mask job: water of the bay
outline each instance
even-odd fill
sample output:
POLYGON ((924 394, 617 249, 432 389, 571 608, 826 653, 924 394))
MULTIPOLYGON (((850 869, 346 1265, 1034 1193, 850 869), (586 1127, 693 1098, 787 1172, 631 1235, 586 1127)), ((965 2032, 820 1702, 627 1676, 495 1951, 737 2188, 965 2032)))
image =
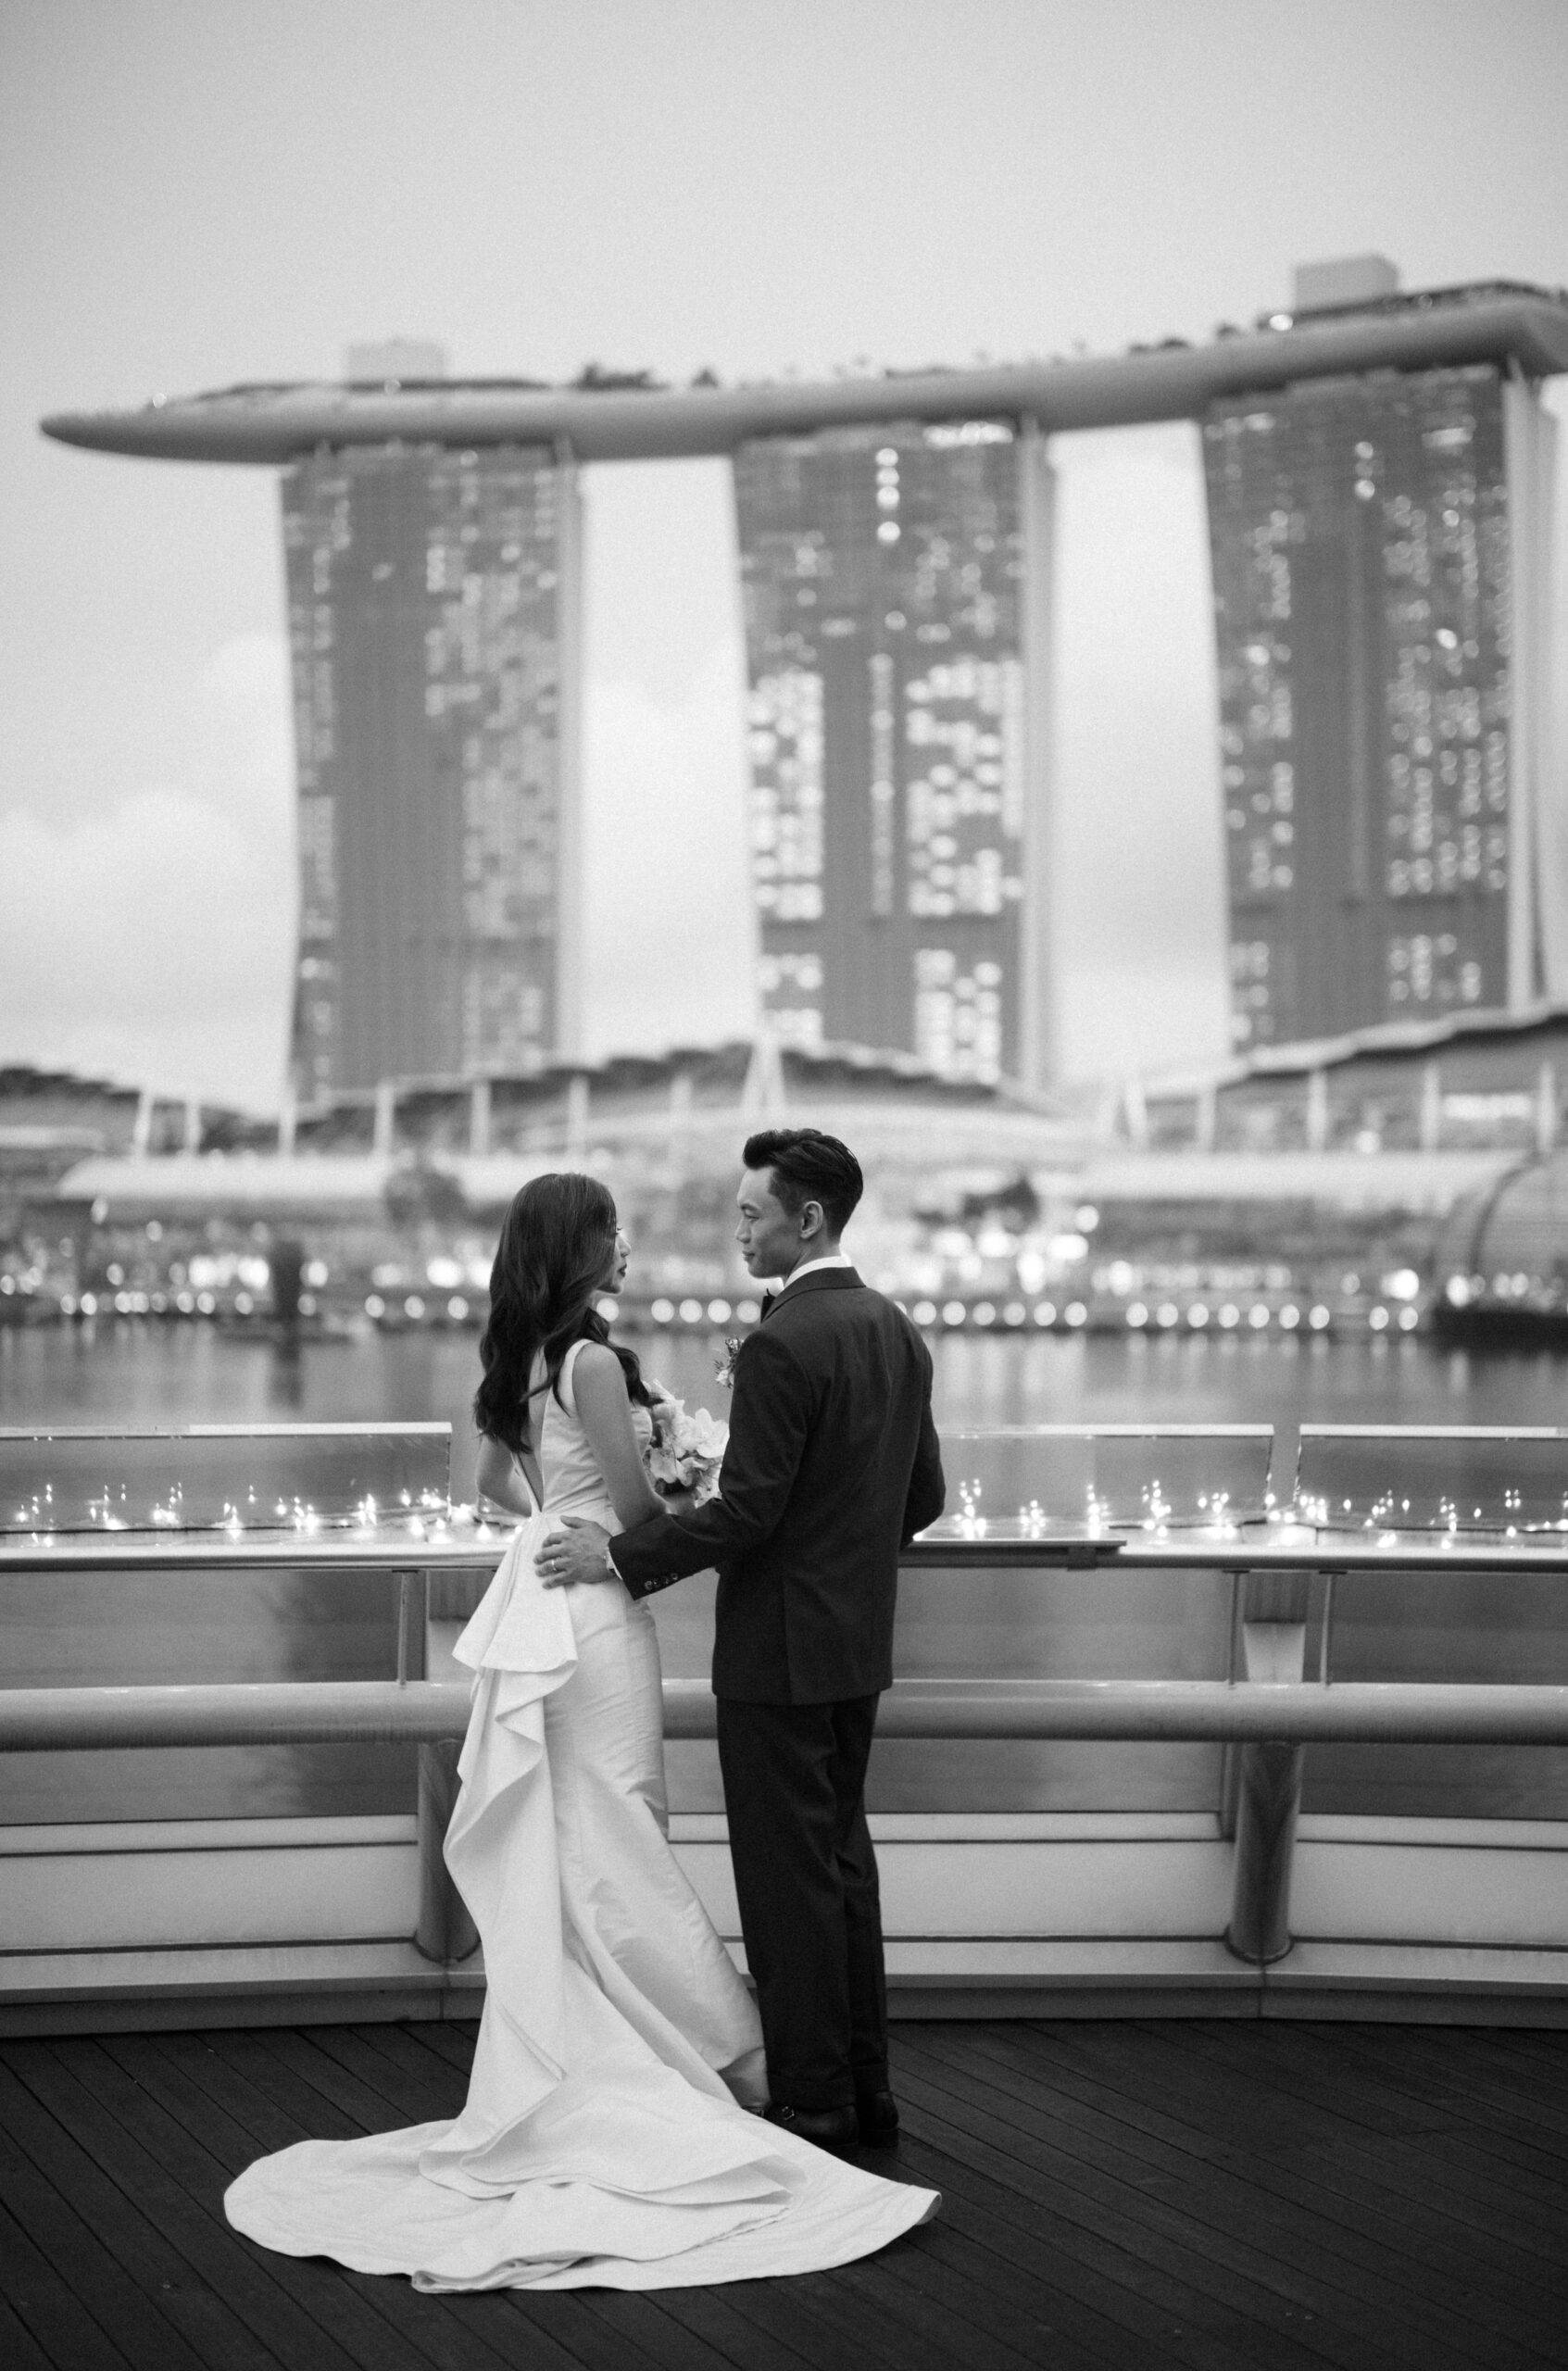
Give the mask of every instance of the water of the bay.
MULTIPOLYGON (((1347 1343, 1314 1338, 953 1335, 935 1340, 936 1419, 943 1431, 1031 1423, 1273 1423, 1275 1490, 1287 1493, 1301 1422, 1551 1425, 1563 1420, 1568 1361, 1549 1354, 1469 1355, 1418 1338, 1347 1343)), ((390 1333, 287 1352, 207 1327, 119 1322, 99 1327, 0 1329, 0 1425, 148 1426, 446 1419, 453 1425, 453 1495, 471 1495, 476 1340, 470 1333, 390 1333)), ((10 1683, 381 1675, 393 1650, 390 1593, 383 1581, 190 1577, 70 1582, 12 1580, 1 1621, 10 1683)), ((1206 1676, 1227 1667, 1230 1586, 1218 1575, 1114 1572, 905 1575, 897 1661, 909 1675, 1206 1676)), ((306 1749, 292 1752, 12 1757, 0 1784, 0 1822, 381 1810, 401 1805, 408 1788, 407 1759, 366 1750, 306 1749)), ((1338 1676, 1568 1679, 1568 1583, 1437 1572, 1342 1587, 1333 1645, 1338 1676)), ((872 1799, 884 1810, 1205 1810, 1218 1799, 1219 1751, 1206 1748, 887 1743, 877 1748, 872 1799)), ((1352 1748, 1310 1755, 1307 1804, 1323 1811, 1546 1817, 1568 1811, 1561 1758, 1523 1750, 1352 1748)), ((654 1600, 667 1672, 692 1675, 707 1669, 712 1583, 696 1580, 654 1600)), ((647 1368, 689 1402, 724 1410, 713 1370, 717 1340, 658 1333, 636 1341, 647 1368)), ((679 1744, 670 1753, 672 1806, 688 1811, 718 1807, 712 1750, 679 1744)))

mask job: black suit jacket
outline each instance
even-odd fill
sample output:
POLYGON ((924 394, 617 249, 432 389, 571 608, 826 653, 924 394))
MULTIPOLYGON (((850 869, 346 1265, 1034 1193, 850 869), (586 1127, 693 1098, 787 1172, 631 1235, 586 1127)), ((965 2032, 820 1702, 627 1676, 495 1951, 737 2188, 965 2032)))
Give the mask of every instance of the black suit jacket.
POLYGON ((945 1487, 931 1407, 932 1361, 919 1332, 890 1300, 866 1286, 852 1268, 820 1269, 784 1290, 735 1357, 729 1439, 716 1499, 685 1514, 656 1517, 614 1538, 612 1558, 631 1593, 639 1598, 709 1565, 720 1569, 712 1683, 719 1696, 760 1702, 814 1703, 868 1695, 889 1686, 899 1548, 942 1512, 945 1487))

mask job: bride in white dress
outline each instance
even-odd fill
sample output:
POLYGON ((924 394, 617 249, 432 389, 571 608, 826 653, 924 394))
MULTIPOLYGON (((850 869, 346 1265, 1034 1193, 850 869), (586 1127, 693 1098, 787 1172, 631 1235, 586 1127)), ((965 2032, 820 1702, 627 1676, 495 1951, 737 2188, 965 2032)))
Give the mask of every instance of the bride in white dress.
POLYGON ((650 1611, 617 1587, 545 1589, 533 1566, 542 1538, 571 1512, 617 1532, 671 1503, 655 1493, 644 1465, 651 1398, 633 1352, 611 1343, 596 1301, 621 1289, 628 1252, 608 1192, 594 1179, 567 1173, 533 1179, 513 1200, 497 1248, 476 1415, 483 1433, 480 1487, 525 1518, 455 1651, 477 1675, 445 1858, 480 1930, 487 1988, 466 2104, 458 2118, 346 2142, 305 2141, 249 2166, 226 2193, 230 2222, 263 2245, 297 2255, 327 2254, 360 2271, 408 2275, 420 2289, 682 2287, 817 2270, 871 2252, 936 2212, 936 2193, 875 2177, 760 2118, 766 2076, 756 2007, 667 1843, 659 1650, 650 1611))

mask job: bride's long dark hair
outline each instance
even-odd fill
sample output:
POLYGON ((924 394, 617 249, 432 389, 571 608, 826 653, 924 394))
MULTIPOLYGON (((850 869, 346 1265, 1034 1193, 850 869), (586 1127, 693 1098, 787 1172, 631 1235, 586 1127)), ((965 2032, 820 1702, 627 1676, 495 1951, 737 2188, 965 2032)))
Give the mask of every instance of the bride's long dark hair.
POLYGON ((605 1186, 583 1173, 558 1173, 534 1177, 515 1195, 502 1226, 491 1276, 489 1317, 479 1345, 483 1374, 472 1410, 480 1432, 519 1453, 536 1438, 530 1408, 533 1366, 543 1352, 547 1387, 560 1399, 559 1374, 567 1351, 580 1338, 607 1345, 620 1361, 633 1401, 652 1404, 635 1353, 610 1339, 608 1324, 596 1303, 619 1224, 615 1204, 605 1186))

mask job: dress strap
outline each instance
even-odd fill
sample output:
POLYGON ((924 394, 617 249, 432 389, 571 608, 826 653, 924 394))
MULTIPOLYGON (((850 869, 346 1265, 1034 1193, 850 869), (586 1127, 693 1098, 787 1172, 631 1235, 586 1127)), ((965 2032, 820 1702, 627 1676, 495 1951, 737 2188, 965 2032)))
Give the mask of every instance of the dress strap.
POLYGON ((581 1336, 570 1345, 564 1355, 559 1374, 560 1405, 575 1420, 577 1416, 573 1381, 573 1373, 578 1355, 587 1345, 587 1337, 581 1336))

